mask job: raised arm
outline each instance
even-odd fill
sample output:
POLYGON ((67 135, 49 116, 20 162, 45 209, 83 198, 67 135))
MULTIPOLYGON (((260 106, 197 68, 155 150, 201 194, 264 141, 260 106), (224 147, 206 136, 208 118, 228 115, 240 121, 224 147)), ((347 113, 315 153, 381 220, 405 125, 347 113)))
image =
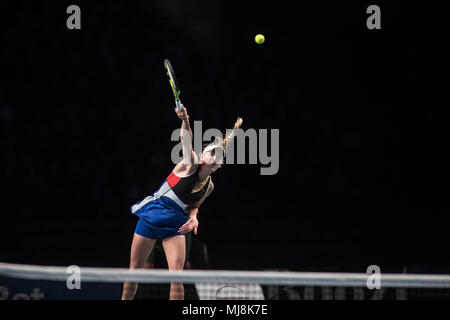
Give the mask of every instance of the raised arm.
POLYGON ((191 165, 197 163, 197 157, 193 149, 192 142, 193 136, 189 120, 189 116, 186 109, 183 104, 181 104, 182 110, 178 111, 175 107, 175 111, 178 117, 182 120, 182 124, 180 134, 180 140, 182 143, 183 161, 185 165, 191 165))

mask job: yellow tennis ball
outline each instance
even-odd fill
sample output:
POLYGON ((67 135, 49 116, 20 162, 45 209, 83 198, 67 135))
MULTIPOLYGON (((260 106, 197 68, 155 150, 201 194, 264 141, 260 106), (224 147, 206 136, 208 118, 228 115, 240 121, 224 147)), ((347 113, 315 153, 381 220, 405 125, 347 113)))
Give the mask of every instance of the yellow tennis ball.
POLYGON ((264 35, 260 34, 257 34, 255 37, 255 41, 257 44, 261 44, 264 43, 265 39, 264 35))

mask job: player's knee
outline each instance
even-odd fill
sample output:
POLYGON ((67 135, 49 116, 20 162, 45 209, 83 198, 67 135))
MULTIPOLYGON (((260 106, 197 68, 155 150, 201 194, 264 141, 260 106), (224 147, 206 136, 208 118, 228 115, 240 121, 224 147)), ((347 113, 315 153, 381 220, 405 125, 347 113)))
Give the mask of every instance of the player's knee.
POLYGON ((184 260, 182 259, 176 259, 169 265, 169 269, 172 270, 183 270, 184 264, 184 260))
POLYGON ((136 260, 132 259, 130 262, 130 269, 135 269, 144 268, 145 264, 145 261, 136 260))

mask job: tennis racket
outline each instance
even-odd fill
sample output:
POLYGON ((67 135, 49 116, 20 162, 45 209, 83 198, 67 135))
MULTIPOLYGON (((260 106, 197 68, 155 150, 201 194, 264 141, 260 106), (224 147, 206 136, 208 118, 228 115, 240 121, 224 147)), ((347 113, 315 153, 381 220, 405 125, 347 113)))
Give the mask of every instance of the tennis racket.
POLYGON ((169 78, 169 82, 171 86, 175 99, 175 103, 178 111, 181 111, 180 93, 180 89, 177 82, 174 71, 170 62, 167 58, 164 61, 164 66, 167 72, 167 74, 169 78))

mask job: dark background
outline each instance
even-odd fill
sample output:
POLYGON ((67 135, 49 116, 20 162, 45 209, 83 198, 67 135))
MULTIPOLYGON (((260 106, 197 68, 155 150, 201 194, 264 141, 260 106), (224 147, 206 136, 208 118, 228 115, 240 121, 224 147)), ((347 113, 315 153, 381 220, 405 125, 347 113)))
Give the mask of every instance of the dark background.
POLYGON ((227 165, 214 174, 215 191, 200 209, 198 239, 207 244, 212 269, 268 269, 362 271, 371 263, 400 273, 406 265, 422 272, 448 272, 450 267, 448 252, 448 147, 449 17, 443 2, 356 2, 328 1, 288 2, 179 0, 129 1, 1 1, 0 6, 0 144, 1 148, 0 261, 39 264, 127 267, 132 235, 138 218, 130 214, 130 206, 153 193, 172 170, 170 134, 181 124, 173 111, 173 97, 163 69, 164 57, 172 61, 182 89, 182 98, 193 120, 203 120, 203 128, 230 128, 238 115, 244 117, 243 129, 280 129, 280 168, 275 176, 260 176, 260 165, 227 165), (66 29, 66 8, 73 3, 81 7, 81 30, 66 29), (372 4, 380 5, 382 30, 368 30, 366 8, 372 4), (258 46, 253 39, 258 32, 264 34, 267 42, 258 46))

